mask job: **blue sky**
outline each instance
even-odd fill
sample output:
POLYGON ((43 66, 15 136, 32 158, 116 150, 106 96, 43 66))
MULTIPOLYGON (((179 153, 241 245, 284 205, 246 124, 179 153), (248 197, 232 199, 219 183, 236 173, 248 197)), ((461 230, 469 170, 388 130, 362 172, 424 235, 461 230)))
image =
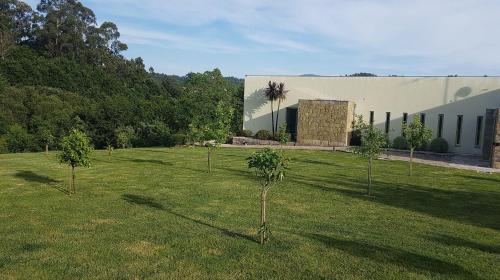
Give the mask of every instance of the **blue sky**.
MULTIPOLYGON (((148 67, 152 66, 158 72, 181 75, 219 68, 226 75, 242 77, 246 74, 301 74, 340 75, 358 72, 371 72, 380 75, 486 75, 500 75, 500 1, 462 0, 422 0, 416 1, 394 0, 302 0, 244 0, 82 0, 84 4, 94 11, 99 22, 111 21, 117 24, 122 35, 122 40, 130 46, 125 57, 142 57, 148 67)), ((36 0, 29 0, 30 5, 35 6, 36 0)))

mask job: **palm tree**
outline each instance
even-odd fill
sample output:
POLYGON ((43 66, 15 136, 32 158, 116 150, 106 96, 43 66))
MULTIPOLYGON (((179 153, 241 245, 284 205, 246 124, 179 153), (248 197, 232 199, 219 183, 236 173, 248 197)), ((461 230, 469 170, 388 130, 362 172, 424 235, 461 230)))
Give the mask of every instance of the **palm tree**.
POLYGON ((268 86, 264 91, 264 94, 267 99, 271 102, 271 107, 272 127, 272 133, 273 137, 275 136, 274 117, 273 101, 277 100, 277 87, 278 87, 276 82, 273 82, 269 81, 268 86))
POLYGON ((279 118, 279 114, 280 106, 281 102, 286 99, 286 94, 290 91, 286 90, 285 89, 285 84, 281 82, 278 86, 276 92, 276 97, 278 101, 278 104, 276 116, 276 122, 275 127, 277 131, 278 128, 279 118))

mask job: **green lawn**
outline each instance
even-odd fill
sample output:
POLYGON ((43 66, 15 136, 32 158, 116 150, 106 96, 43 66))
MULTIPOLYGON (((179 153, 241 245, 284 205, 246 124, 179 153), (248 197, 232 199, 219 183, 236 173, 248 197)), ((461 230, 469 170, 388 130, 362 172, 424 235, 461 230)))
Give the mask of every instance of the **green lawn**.
POLYGON ((105 151, 96 151, 93 168, 77 170, 77 193, 71 197, 65 194, 70 173, 69 168, 58 164, 54 154, 16 154, 0 155, 0 279, 154 278, 161 279, 307 279, 500 279, 500 174, 486 174, 416 164, 414 177, 407 177, 407 166, 404 162, 375 161, 374 194, 371 198, 365 195, 366 162, 348 153, 317 151, 286 151, 292 159, 291 169, 283 183, 270 191, 268 220, 272 231, 271 242, 261 247, 255 240, 259 220, 259 191, 257 183, 247 169, 245 158, 253 151, 241 149, 219 149, 215 154, 214 174, 206 174, 206 151, 200 148, 145 149, 117 150, 110 159, 105 151))

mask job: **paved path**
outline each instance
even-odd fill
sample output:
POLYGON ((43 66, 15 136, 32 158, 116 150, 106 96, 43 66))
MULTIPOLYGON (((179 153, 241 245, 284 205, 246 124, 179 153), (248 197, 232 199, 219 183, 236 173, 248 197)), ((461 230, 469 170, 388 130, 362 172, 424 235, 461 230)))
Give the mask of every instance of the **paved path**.
MULTIPOLYGON (((500 169, 488 168, 488 162, 482 160, 477 156, 466 156, 449 154, 441 155, 427 153, 415 152, 414 157, 414 162, 436 166, 461 169, 487 173, 500 173, 500 169)), ((283 146, 283 149, 292 150, 311 150, 334 151, 341 151, 348 152, 347 147, 336 147, 304 146, 283 146)), ((409 161, 408 152, 402 151, 389 151, 380 157, 382 158, 380 159, 389 160, 409 161)), ((272 145, 239 145, 223 144, 222 147, 229 148, 238 148, 259 149, 267 147, 276 148, 280 146, 272 145)))

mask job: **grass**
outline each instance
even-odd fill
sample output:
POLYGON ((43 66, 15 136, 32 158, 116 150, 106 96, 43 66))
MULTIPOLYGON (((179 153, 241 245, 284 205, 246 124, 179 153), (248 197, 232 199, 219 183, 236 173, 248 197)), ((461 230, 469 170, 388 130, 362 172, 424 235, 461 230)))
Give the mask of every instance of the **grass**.
POLYGON ((486 174, 416 164, 414 177, 407 177, 407 163, 381 160, 374 163, 374 196, 365 196, 366 162, 350 154, 319 151, 287 151, 293 162, 284 182, 270 191, 268 220, 272 231, 271 242, 263 246, 258 244, 256 234, 259 221, 259 192, 257 183, 247 169, 245 158, 253 151, 242 149, 220 149, 216 152, 213 175, 206 174, 206 150, 199 148, 145 149, 117 150, 110 159, 105 151, 96 151, 93 168, 77 170, 76 195, 68 196, 66 191, 70 173, 69 168, 58 164, 54 154, 0 154, 0 279, 65 279, 90 278, 113 279, 119 278, 194 279, 325 279, 500 279, 500 174, 486 174))

